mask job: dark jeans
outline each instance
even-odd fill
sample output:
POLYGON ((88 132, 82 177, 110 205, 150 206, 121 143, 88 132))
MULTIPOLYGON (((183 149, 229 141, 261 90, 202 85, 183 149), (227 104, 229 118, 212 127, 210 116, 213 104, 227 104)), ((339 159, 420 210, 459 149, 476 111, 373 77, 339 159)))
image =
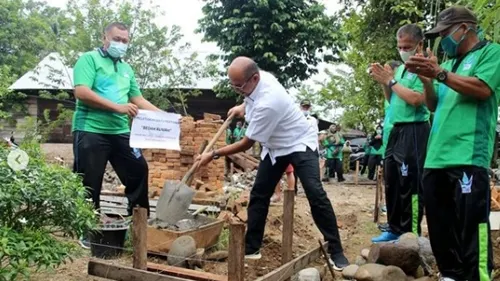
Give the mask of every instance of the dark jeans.
POLYGON ((324 190, 320 180, 319 158, 318 153, 308 148, 305 152, 297 152, 284 156, 276 158, 276 162, 273 166, 270 158, 268 154, 260 163, 255 181, 250 194, 250 199, 248 209, 248 226, 246 234, 246 254, 253 254, 261 249, 262 243, 268 211, 270 203, 270 199, 274 192, 275 187, 289 164, 292 164, 301 182, 310 205, 313 218, 316 225, 328 243, 329 254, 333 255, 338 254, 343 252, 339 235, 336 218, 332 205, 324 190))
POLYGON ((370 155, 368 163, 368 179, 373 180, 375 180, 375 176, 376 168, 380 166, 381 166, 382 156, 380 155, 376 155, 372 154, 374 155, 370 155))
POLYGON ((369 162, 370 154, 365 154, 363 158, 363 162, 362 164, 363 166, 360 172, 361 176, 362 175, 365 173, 366 169, 368 166, 369 162))
POLYGON ((128 214, 132 216, 132 211, 133 207, 139 206, 147 209, 149 214, 148 183, 148 166, 146 161, 138 149, 134 150, 129 146, 129 134, 109 135, 92 133, 80 131, 75 131, 73 141, 74 163, 73 169, 75 173, 82 174, 83 178, 83 183, 87 188, 89 197, 91 197, 96 209, 100 209, 100 196, 103 178, 106 166, 109 161, 125 188, 125 193, 129 203, 128 210, 128 214))
POLYGON ((424 200, 430 240, 433 253, 436 259, 439 270, 442 276, 459 280, 489 280, 493 269, 493 254, 491 240, 489 220, 490 208, 490 186, 488 172, 485 168, 470 166, 461 166, 452 168, 440 169, 425 169, 423 175, 424 200))
POLYGON ((342 160, 335 158, 330 158, 332 159, 327 159, 325 164, 327 169, 326 168, 327 177, 325 177, 325 181, 329 178, 335 178, 335 173, 337 174, 337 178, 340 182, 344 179, 343 174, 343 164, 342 160))

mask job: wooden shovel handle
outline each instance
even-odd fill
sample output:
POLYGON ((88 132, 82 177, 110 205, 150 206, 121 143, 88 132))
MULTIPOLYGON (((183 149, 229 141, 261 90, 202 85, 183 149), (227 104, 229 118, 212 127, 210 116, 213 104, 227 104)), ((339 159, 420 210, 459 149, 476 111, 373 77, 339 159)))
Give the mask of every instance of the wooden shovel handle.
MULTIPOLYGON (((229 126, 229 125, 232 121, 234 117, 234 114, 231 114, 225 121, 219 129, 218 131, 212 139, 205 148, 202 153, 205 153, 212 149, 212 148, 221 135, 222 135, 229 126)), ((188 181, 198 169, 199 167, 199 163, 200 162, 196 161, 187 173, 186 173, 181 182, 185 183, 189 182, 188 181)))

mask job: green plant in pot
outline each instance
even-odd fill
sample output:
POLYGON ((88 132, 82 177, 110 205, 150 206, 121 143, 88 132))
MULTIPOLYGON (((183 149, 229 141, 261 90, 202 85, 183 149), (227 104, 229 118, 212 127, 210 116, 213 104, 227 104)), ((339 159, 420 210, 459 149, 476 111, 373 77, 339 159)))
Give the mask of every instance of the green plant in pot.
POLYGON ((17 280, 21 278, 28 279, 33 269, 37 270, 57 267, 71 258, 77 248, 74 240, 90 229, 96 228, 97 218, 92 205, 85 198, 86 191, 79 176, 73 173, 67 168, 46 163, 38 142, 28 138, 21 145, 21 149, 27 152, 29 157, 28 165, 22 170, 14 171, 8 163, 8 156, 13 150, 0 144, 0 280, 17 280))

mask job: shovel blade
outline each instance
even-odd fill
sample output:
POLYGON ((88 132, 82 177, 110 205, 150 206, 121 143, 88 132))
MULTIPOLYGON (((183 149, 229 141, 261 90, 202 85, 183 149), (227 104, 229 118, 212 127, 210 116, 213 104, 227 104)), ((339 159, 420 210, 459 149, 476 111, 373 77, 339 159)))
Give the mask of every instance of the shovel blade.
POLYGON ((159 220, 167 223, 172 225, 185 217, 190 206, 195 193, 193 189, 181 182, 177 181, 166 181, 156 207, 156 216, 159 220))

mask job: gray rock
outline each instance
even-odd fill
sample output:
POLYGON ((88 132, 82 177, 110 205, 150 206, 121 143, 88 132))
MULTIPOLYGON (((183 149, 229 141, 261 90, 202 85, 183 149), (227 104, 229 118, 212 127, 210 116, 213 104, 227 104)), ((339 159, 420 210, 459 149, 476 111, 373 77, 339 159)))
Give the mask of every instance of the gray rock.
POLYGON ((419 249, 419 253, 421 260, 422 266, 426 275, 432 275, 433 273, 433 269, 436 265, 436 261, 432 251, 431 245, 429 239, 428 239, 424 237, 419 237, 418 239, 419 249))
POLYGON ((363 249, 361 252, 361 256, 366 259, 368 259, 369 253, 370 253, 370 249, 363 249))
POLYGON ((315 268, 307 268, 300 271, 299 270, 298 277, 298 281, 319 281, 321 280, 320 276, 320 272, 315 268))
POLYGON ((355 275, 355 279, 359 281, 402 281, 406 280, 406 275, 403 270, 398 267, 394 266, 386 266, 378 264, 368 264, 361 266, 358 270, 355 275))
POLYGON ((169 251, 168 256, 167 262, 169 265, 173 265, 181 267, 187 267, 186 258, 193 256, 197 253, 196 242, 192 237, 188 235, 183 235, 185 236, 178 237, 172 244, 169 251))
POLYGON ((357 265, 350 265, 346 267, 345 267, 342 272, 342 277, 346 279, 354 279, 354 277, 359 268, 359 266, 357 265))
POLYGON ((401 245, 405 248, 412 249, 410 250, 418 251, 419 249, 418 238, 415 234, 411 233, 406 233, 402 235, 401 235, 397 243, 401 245))
POLYGON ((357 256, 355 262, 355 264, 359 266, 363 265, 367 263, 367 261, 364 257, 360 256, 357 256))
POLYGON ((417 270, 414 275, 415 278, 420 278, 425 277, 425 272, 422 266, 419 266, 417 269, 417 270))

